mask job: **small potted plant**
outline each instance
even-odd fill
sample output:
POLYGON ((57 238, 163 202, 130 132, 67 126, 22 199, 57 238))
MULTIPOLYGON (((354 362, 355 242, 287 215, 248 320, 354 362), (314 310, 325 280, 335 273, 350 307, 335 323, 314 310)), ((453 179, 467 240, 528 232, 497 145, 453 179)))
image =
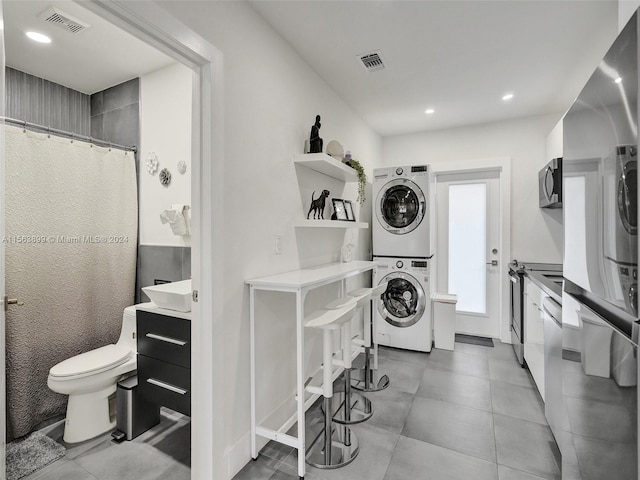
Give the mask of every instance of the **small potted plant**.
POLYGON ((363 167, 358 160, 352 158, 351 153, 347 151, 342 161, 344 163, 355 170, 356 170, 358 177, 358 195, 357 200, 361 206, 365 202, 366 198, 366 190, 365 192, 367 178, 363 167))

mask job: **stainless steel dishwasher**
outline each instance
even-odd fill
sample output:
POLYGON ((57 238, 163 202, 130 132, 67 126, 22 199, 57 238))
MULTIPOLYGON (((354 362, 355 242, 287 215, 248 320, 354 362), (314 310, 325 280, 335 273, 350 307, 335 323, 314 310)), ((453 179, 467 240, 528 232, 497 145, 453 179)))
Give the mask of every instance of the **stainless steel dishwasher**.
POLYGON ((550 296, 543 299, 544 328, 544 353, 545 415, 553 434, 558 442, 562 423, 562 306, 550 296))

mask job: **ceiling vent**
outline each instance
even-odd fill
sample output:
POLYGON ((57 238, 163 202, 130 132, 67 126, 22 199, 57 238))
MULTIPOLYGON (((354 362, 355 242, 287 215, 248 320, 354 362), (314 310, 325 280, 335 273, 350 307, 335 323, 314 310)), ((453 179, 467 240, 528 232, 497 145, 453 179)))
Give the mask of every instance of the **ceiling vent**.
POLYGON ((52 7, 38 16, 46 22, 56 25, 74 34, 78 34, 91 26, 90 25, 56 8, 52 7))
POLYGON ((380 51, 376 51, 361 55, 358 56, 358 57, 367 71, 370 72, 380 71, 381 70, 386 69, 386 66, 381 55, 380 51))

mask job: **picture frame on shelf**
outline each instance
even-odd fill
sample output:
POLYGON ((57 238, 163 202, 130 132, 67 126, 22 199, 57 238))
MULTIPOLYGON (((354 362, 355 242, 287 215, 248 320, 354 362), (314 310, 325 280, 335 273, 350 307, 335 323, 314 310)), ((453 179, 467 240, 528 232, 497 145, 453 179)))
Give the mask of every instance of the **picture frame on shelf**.
POLYGON ((332 218, 332 220, 348 221, 347 215, 344 202, 342 199, 332 198, 332 204, 334 211, 332 218))
POLYGON ((347 220, 351 222, 355 222, 356 221, 352 203, 350 200, 344 200, 343 203, 344 203, 347 220))

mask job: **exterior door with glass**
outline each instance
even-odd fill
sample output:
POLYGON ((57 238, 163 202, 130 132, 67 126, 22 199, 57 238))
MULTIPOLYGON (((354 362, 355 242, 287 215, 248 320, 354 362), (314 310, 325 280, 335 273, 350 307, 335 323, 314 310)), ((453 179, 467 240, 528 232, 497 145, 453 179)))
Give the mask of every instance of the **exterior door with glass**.
POLYGON ((500 171, 496 169, 478 172, 444 173, 437 175, 437 268, 436 291, 457 294, 456 317, 456 332, 472 335, 500 338, 501 313, 500 302, 500 274, 502 267, 499 262, 501 247, 500 171))

